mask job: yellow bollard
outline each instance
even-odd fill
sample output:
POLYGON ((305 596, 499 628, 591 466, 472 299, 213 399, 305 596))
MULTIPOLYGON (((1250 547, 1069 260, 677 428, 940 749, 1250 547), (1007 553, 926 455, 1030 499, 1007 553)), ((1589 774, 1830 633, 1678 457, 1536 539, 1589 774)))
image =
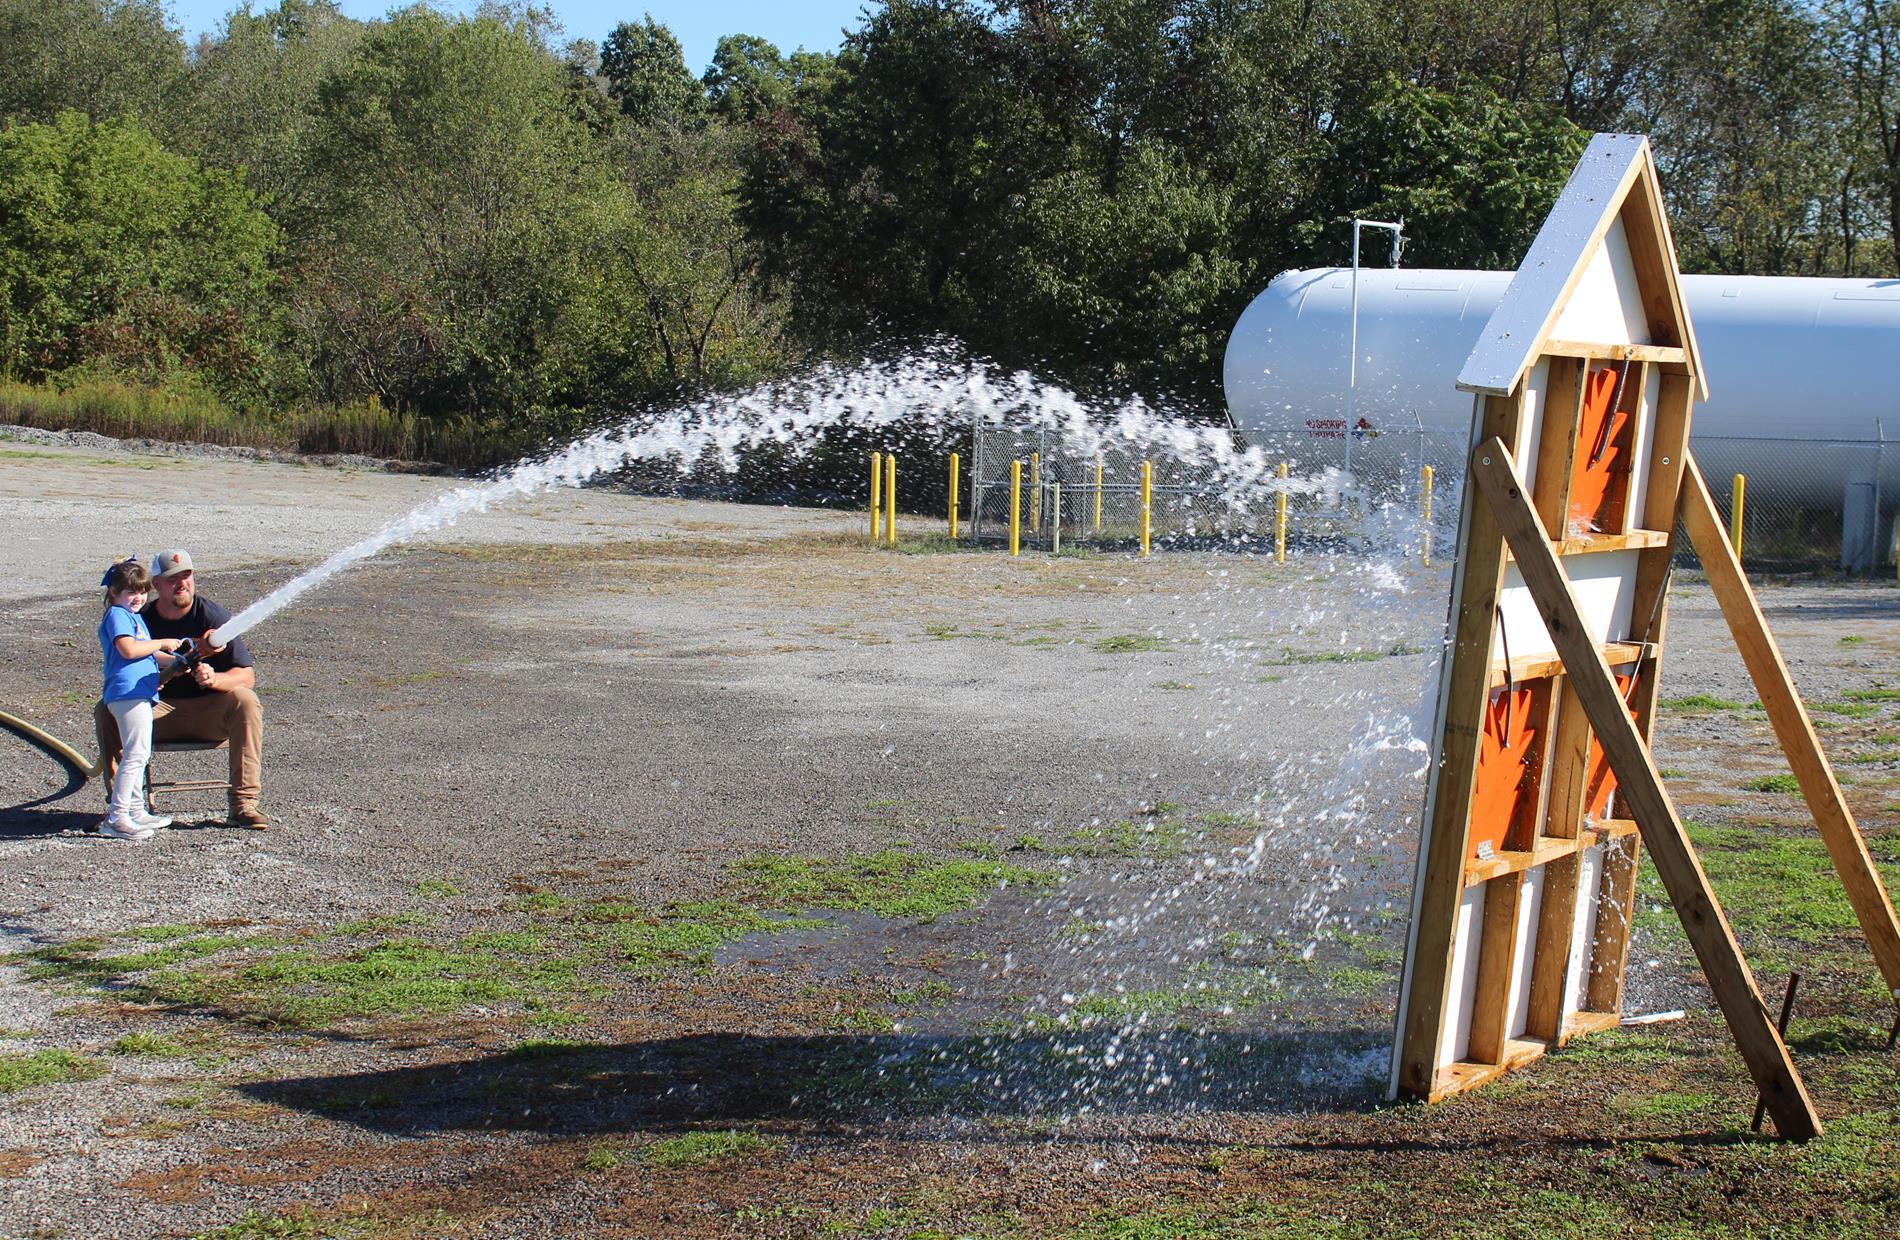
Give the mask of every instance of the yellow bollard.
POLYGON ((1153 470, 1152 461, 1143 461, 1141 468, 1140 501, 1140 553, 1144 558, 1150 554, 1151 544, 1152 484, 1153 470))
POLYGON ((1061 531, 1061 485, 1059 480, 1052 484, 1052 554, 1059 554, 1061 549, 1060 537, 1061 531))
POLYGON ((1030 521, 1030 530, 1033 535, 1039 533, 1040 529, 1041 487, 1040 482, 1040 453, 1036 452, 1030 454, 1030 477, 1029 488, 1031 496, 1030 521))
POLYGON ((1746 481, 1745 475, 1738 473, 1733 476, 1732 487, 1732 502, 1730 520, 1730 540, 1738 562, 1742 556, 1746 481))
POLYGON ((871 455, 870 480, 870 532, 873 545, 880 541, 882 454, 874 451, 871 455))
POLYGON ((896 476, 895 453, 890 453, 885 456, 885 529, 887 545, 894 548, 897 540, 895 525, 895 508, 896 476))
POLYGON ((949 457, 948 526, 949 537, 953 540, 958 537, 959 481, 960 455, 952 452, 949 457))
POLYGON ((1430 465, 1422 466, 1421 477, 1421 511, 1422 535, 1421 564, 1429 568, 1431 561, 1433 532, 1432 519, 1432 511, 1434 480, 1434 470, 1430 465))
POLYGON ((1103 490, 1104 463, 1102 456, 1098 454, 1095 461, 1093 519, 1093 530, 1098 536, 1102 528, 1103 490))
POLYGON ((1009 535, 1010 554, 1017 557, 1020 553, 1021 513, 1022 465, 1021 460, 1011 460, 1011 487, 1009 535))
MULTIPOLYGON (((1285 563, 1288 522, 1288 495, 1284 486, 1276 493, 1275 504, 1275 559, 1277 563, 1285 563)), ((1283 483, 1289 478, 1289 465, 1285 462, 1280 462, 1277 468, 1277 476, 1283 483)))

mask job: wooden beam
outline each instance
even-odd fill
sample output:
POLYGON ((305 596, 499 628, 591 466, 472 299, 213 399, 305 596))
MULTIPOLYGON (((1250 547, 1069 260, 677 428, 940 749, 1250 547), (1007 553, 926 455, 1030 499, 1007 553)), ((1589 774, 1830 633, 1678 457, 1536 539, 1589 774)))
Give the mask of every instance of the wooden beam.
MULTIPOLYGON (((1513 681, 1520 683, 1561 673, 1563 669, 1562 657, 1554 653, 1513 657, 1507 666, 1503 660, 1494 660, 1490 666, 1490 687, 1495 688, 1513 681)), ((1605 662, 1614 667, 1634 663, 1644 657, 1644 646, 1639 642, 1610 642, 1603 647, 1605 662)))
POLYGON ((1552 358, 1544 397, 1538 451, 1533 484, 1533 500, 1551 541, 1566 541, 1571 471, 1585 390, 1586 364, 1580 360, 1552 358))
MULTIPOLYGON (((1469 848, 1469 820, 1477 767, 1497 604, 1504 577, 1504 543, 1493 513, 1484 505, 1467 504, 1451 602, 1452 639, 1447 650, 1435 757, 1437 768, 1425 814, 1412 926, 1402 987, 1395 1089, 1404 1094, 1429 1099, 1435 1086, 1437 1053, 1449 995, 1455 925, 1464 890, 1464 865, 1469 848)), ((1511 397, 1480 396, 1477 412, 1483 436, 1516 439, 1524 413, 1523 389, 1511 397)))
POLYGON ((1838 873, 1889 991, 1900 997, 1900 922, 1786 665, 1726 535, 1703 477, 1691 456, 1682 492, 1681 517, 1778 739, 1838 873))
POLYGON ((1550 551, 1539 520, 1502 438, 1487 438, 1474 451, 1470 472, 1487 506, 1518 559, 1521 572, 1615 774, 1626 806, 1635 820, 1744 1059, 1783 1137, 1806 1141, 1822 1132, 1821 1121, 1766 1006, 1655 766, 1583 616, 1560 562, 1550 551))
POLYGON ((1484 885, 1484 910, 1467 1059, 1484 1064, 1501 1062, 1507 1046, 1512 975, 1517 961, 1517 929, 1524 889, 1524 875, 1520 872, 1507 874, 1484 885))
POLYGON ((1564 993, 1568 979, 1582 864, 1582 852, 1575 850, 1545 865, 1542 896, 1531 961, 1532 977, 1525 1034, 1548 1040, 1556 1039, 1561 1031, 1564 993))
POLYGON ((1682 364, 1686 362, 1686 353, 1682 348, 1668 345, 1636 344, 1620 344, 1559 340, 1545 341, 1541 354, 1592 360, 1621 361, 1626 360, 1664 364, 1682 364))
POLYGON ((1591 896, 1597 903, 1588 974, 1584 981, 1582 1007, 1591 1012, 1612 1016, 1620 1015, 1634 908, 1638 852, 1635 836, 1608 841, 1603 857, 1603 870, 1598 890, 1591 896))

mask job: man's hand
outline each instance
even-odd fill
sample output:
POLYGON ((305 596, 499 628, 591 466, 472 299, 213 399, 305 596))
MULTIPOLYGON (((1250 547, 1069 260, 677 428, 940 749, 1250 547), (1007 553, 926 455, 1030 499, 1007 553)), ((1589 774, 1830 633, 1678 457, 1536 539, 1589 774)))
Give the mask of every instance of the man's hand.
POLYGON ((199 662, 191 670, 191 674, 195 682, 200 686, 209 689, 217 688, 216 680, 217 674, 207 663, 199 662))
POLYGON ((207 629, 195 642, 195 648, 200 658, 208 658, 225 649, 213 641, 214 629, 207 629))

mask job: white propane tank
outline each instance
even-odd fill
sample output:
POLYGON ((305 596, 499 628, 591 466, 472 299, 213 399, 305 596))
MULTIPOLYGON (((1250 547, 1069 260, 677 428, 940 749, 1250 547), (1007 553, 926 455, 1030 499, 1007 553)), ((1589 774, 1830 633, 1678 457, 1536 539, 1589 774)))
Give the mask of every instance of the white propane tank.
MULTIPOLYGON (((1711 396, 1693 411, 1692 438, 1713 489, 1726 490, 1728 472, 1747 472, 1750 496, 1832 508, 1851 487, 1873 484, 1884 508, 1900 497, 1900 280, 1688 275, 1681 280, 1711 396), (1877 436, 1894 442, 1879 450, 1877 436)), ((1457 373, 1514 274, 1496 271, 1360 268, 1354 474, 1423 462, 1461 474, 1474 399, 1456 388, 1457 373)), ((1235 424, 1264 445, 1310 468, 1340 464, 1347 395, 1352 273, 1346 268, 1292 270, 1279 276, 1243 311, 1230 340, 1224 363, 1225 394, 1235 424)))

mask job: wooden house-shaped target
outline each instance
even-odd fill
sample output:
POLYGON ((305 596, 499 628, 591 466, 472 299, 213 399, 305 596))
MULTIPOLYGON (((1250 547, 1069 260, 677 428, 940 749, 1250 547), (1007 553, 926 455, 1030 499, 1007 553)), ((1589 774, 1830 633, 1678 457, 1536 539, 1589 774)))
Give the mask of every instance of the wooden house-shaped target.
POLYGON ((1781 1135, 1800 1139, 1819 1131, 1819 1121, 1657 773, 1647 745, 1657 701, 1678 516, 1689 529, 1891 987, 1900 989, 1900 927, 1726 542, 1686 449, 1692 404, 1707 393, 1647 139, 1628 135, 1595 136, 1459 374, 1459 387, 1475 395, 1474 425, 1434 743, 1394 1055, 1392 1093, 1434 1100, 1477 1085, 1620 1018, 1639 843, 1649 851, 1781 1135))

